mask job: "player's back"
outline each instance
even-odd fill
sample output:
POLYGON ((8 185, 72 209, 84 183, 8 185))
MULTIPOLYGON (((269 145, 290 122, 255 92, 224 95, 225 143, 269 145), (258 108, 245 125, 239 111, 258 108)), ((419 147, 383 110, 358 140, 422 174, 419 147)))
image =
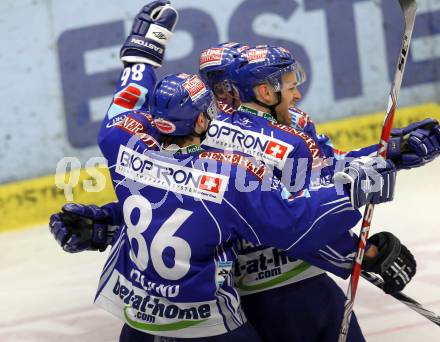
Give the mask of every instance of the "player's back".
POLYGON ((235 258, 234 243, 239 237, 253 242, 288 250, 295 257, 313 252, 351 227, 359 218, 359 214, 354 211, 347 195, 337 196, 334 188, 328 189, 316 197, 291 200, 288 192, 264 165, 257 164, 241 153, 227 153, 213 149, 205 150, 193 145, 182 149, 158 151, 154 138, 158 133, 148 113, 134 111, 126 115, 123 120, 114 125, 103 126, 99 139, 99 146, 107 159, 113 183, 123 215, 122 224, 102 274, 96 303, 138 329, 165 336, 180 337, 222 334, 241 325, 243 320, 238 296, 232 284, 230 269, 235 258), (336 206, 348 209, 337 217, 328 214, 336 206), (322 227, 334 226, 338 219, 338 227, 331 231, 322 227))
MULTIPOLYGON (((224 224, 219 225, 218 221, 227 214, 227 208, 219 204, 223 201, 229 177, 198 168, 200 151, 189 154, 172 155, 168 153, 156 152, 141 154, 125 148, 126 158, 116 165, 115 172, 125 178, 124 183, 116 188, 117 197, 121 202, 125 226, 130 230, 138 232, 145 241, 145 246, 150 246, 149 254, 145 249, 142 258, 134 258, 135 265, 141 269, 145 269, 150 281, 161 283, 178 280, 180 285, 180 293, 174 298, 186 301, 211 299, 215 283, 207 281, 212 279, 214 266, 218 247, 224 243, 231 233, 224 224), (141 259, 146 260, 146 252, 150 255, 147 266, 135 260, 141 259), (135 170, 142 163, 141 169, 135 170)), ((133 234, 127 238, 136 240, 133 234)))
MULTIPOLYGON (((226 202, 232 202, 234 191, 226 191, 231 174, 235 174, 240 155, 226 167, 215 155, 197 148, 191 153, 142 150, 135 143, 136 150, 120 144, 117 156, 110 167, 116 193, 123 212, 123 221, 102 276, 100 288, 97 295, 97 303, 134 326, 149 332, 157 331, 162 336, 204 336, 223 333, 244 323, 237 293, 232 285, 231 270, 235 255, 233 242, 236 238, 234 227, 237 221, 226 202)), ((106 148, 105 138, 101 146, 106 148)))

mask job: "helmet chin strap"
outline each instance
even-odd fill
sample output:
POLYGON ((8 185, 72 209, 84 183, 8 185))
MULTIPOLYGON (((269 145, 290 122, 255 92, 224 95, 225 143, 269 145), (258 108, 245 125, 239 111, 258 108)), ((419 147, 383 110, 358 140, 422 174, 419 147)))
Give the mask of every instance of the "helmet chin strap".
POLYGON ((196 133, 195 131, 190 135, 194 137, 200 138, 200 142, 201 142, 206 138, 207 132, 209 128, 210 124, 212 120, 204 111, 203 114, 208 123, 205 131, 201 133, 196 133))
POLYGON ((229 92, 232 98, 232 106, 235 110, 236 109, 240 106, 240 99, 238 91, 234 85, 232 83, 232 90, 230 91, 229 92))
POLYGON ((271 115, 278 121, 277 114, 275 107, 276 107, 280 104, 282 100, 282 96, 280 91, 276 92, 275 93, 277 98, 277 102, 275 104, 271 105, 269 105, 259 100, 255 97, 253 101, 257 104, 265 108, 269 109, 271 115))

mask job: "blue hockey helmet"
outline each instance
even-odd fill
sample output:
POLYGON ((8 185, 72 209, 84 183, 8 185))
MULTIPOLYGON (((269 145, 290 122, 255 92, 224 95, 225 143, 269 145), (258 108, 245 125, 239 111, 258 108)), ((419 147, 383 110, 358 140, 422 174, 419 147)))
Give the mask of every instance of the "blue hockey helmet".
POLYGON ((218 112, 216 100, 212 92, 197 75, 193 75, 181 73, 167 76, 157 83, 150 96, 149 101, 150 112, 154 119, 155 125, 160 132, 164 134, 176 136, 182 136, 194 134, 195 122, 200 113, 205 113, 211 120, 216 117, 218 112))
POLYGON ((235 59, 234 65, 231 68, 231 78, 235 85, 239 91, 241 100, 244 102, 256 101, 254 87, 260 84, 267 83, 271 84, 276 92, 282 91, 282 76, 286 73, 291 72, 295 72, 296 76, 296 86, 306 81, 306 74, 300 63, 296 61, 288 50, 282 47, 276 47, 265 45, 261 45, 256 47, 248 49, 242 52, 239 57, 235 59))
POLYGON ((199 71, 200 76, 206 84, 213 89, 214 85, 229 79, 230 77, 230 69, 236 59, 240 54, 240 53, 249 48, 248 46, 233 42, 219 44, 217 47, 214 47, 203 50, 200 56, 199 71))

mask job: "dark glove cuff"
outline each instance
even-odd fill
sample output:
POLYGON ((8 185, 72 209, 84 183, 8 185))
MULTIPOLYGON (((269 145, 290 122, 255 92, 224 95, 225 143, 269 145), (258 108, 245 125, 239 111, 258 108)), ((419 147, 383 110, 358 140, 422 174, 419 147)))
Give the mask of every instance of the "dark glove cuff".
POLYGON ((151 39, 136 35, 129 35, 126 40, 120 52, 120 58, 130 56, 134 56, 146 58, 151 60, 161 65, 164 56, 165 46, 151 39))
POLYGON ((398 161, 400 157, 401 153, 401 137, 391 137, 388 143, 387 154, 387 158, 392 160, 394 161, 398 161))
POLYGON ((107 229, 108 231, 106 223, 95 223, 94 226, 92 234, 91 245, 92 249, 103 251, 105 250, 108 245, 107 240, 108 242, 107 229))
POLYGON ((365 271, 372 272, 380 274, 390 267, 391 264, 395 261, 401 250, 401 244, 399 239, 389 232, 382 232, 374 235, 367 240, 378 248, 378 255, 374 258, 364 260, 362 266, 365 271))

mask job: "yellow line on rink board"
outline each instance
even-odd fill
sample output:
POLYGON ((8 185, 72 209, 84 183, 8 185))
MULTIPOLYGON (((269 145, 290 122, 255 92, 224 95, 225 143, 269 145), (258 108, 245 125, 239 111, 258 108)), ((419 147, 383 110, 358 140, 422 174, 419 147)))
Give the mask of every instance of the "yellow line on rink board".
MULTIPOLYGON (((50 215, 60 210, 63 204, 67 203, 63 191, 55 186, 54 175, 47 176, 0 185, 0 232, 48 223, 50 215)), ((374 144, 378 141, 384 117, 384 112, 369 113, 319 124, 317 124, 318 132, 330 136, 336 148, 347 151, 374 144)), ((73 201, 81 203, 102 205, 116 199, 107 168, 100 168, 106 179, 106 186, 104 190, 99 192, 85 192, 83 185, 85 180, 93 180, 86 169, 82 169, 78 185, 73 188, 73 201)), ((428 117, 434 117, 440 121, 440 103, 429 103, 421 105, 397 109, 393 127, 402 127, 412 122, 421 120, 428 117)))
MULTIPOLYGON (((325 134, 330 136, 335 147, 344 151, 348 151, 360 148, 366 146, 378 143, 385 115, 384 111, 368 114, 355 116, 319 124, 316 125, 319 133, 325 134)), ((440 103, 428 103, 421 105, 402 108, 398 108, 395 114, 395 118, 393 123, 393 127, 404 127, 412 122, 419 121, 426 118, 431 117, 435 118, 440 121, 440 103)))
MULTIPOLYGON (((48 223, 50 215, 60 210, 63 204, 67 203, 63 190, 56 187, 54 175, 31 179, 0 185, 0 232, 6 231, 19 228, 25 228, 34 225, 48 223)), ((85 180, 94 180, 88 173, 86 169, 82 169, 80 175, 78 185, 72 188, 74 202, 89 204, 93 203, 101 205, 115 200, 115 196, 108 171, 104 166, 98 170, 105 175, 106 181, 106 186, 104 190, 100 192, 86 192, 83 185, 85 180)))

